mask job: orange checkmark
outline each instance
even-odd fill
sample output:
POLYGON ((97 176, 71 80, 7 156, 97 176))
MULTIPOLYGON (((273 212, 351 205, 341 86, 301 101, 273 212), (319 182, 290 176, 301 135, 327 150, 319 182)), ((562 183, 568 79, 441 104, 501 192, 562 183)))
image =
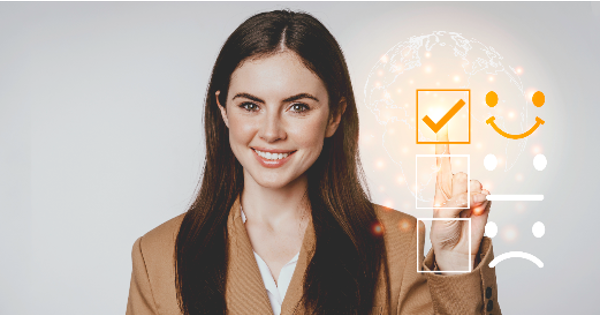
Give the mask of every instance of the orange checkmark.
POLYGON ((446 125, 451 118, 456 115, 459 110, 466 104, 461 98, 460 100, 436 123, 435 123, 426 115, 422 120, 436 133, 445 125, 446 125))

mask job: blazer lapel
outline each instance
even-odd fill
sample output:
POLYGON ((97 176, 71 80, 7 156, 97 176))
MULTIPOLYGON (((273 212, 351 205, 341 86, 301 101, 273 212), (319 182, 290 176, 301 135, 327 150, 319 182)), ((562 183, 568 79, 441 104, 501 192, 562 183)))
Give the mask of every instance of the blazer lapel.
POLYGON ((316 240, 312 217, 311 215, 304 235, 303 242, 295 269, 287 291, 282 304, 281 315, 304 314, 303 308, 300 302, 302 297, 305 272, 309 263, 313 256, 316 244, 316 240))
POLYGON ((226 299, 228 314, 273 314, 272 309, 265 286, 256 261, 249 238, 242 220, 240 210, 240 198, 239 194, 230 210, 228 220, 229 257, 228 266, 228 272, 226 286, 226 299))
MULTIPOLYGON (((228 272, 226 288, 226 301, 229 314, 273 314, 269 298, 257 263, 253 253, 252 246, 241 217, 240 206, 240 194, 229 211, 228 223, 229 253, 228 272)), ((313 256, 316 243, 315 234, 311 215, 304 235, 303 242, 295 269, 287 291, 282 304, 281 315, 302 314, 300 302, 303 292, 304 274, 309 263, 313 256)))

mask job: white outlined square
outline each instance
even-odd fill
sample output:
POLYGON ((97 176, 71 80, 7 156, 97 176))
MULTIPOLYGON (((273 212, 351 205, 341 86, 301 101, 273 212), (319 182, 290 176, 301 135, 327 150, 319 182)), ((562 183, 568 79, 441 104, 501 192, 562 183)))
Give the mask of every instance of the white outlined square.
MULTIPOLYGON (((470 155, 466 154, 416 154, 415 167, 415 208, 419 210, 423 209, 426 210, 430 210, 434 209, 433 201, 432 199, 431 206, 419 206, 420 198, 419 187, 420 187, 419 183, 418 162, 419 158, 434 158, 441 157, 460 158, 466 158, 466 164, 467 184, 467 196, 470 196, 470 155)), ((463 207, 436 207, 439 209, 470 209, 470 198, 467 198, 467 205, 463 207)), ((432 188, 435 192, 435 178, 432 188)))
MULTIPOLYGON (((419 238, 419 221, 468 221, 468 234, 469 258, 471 255, 471 244, 472 246, 471 239, 471 218, 417 218, 417 227, 416 231, 417 235, 417 249, 416 247, 417 255, 417 273, 430 273, 441 272, 439 271, 425 271, 421 270, 420 259, 418 258, 426 256, 425 254, 419 252, 419 243, 420 245, 419 238)), ((442 271, 445 273, 468 273, 472 272, 472 262, 469 260, 468 266, 469 264, 468 270, 458 271, 442 271)))

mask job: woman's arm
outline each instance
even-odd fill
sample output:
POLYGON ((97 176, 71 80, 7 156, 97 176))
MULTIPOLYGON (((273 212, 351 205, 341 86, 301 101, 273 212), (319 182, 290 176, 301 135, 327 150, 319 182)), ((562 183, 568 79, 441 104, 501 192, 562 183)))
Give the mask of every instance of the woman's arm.
POLYGON ((126 315, 139 315, 158 314, 149 279, 143 254, 141 249, 142 237, 139 237, 133 245, 132 254, 132 274, 128 301, 126 315))

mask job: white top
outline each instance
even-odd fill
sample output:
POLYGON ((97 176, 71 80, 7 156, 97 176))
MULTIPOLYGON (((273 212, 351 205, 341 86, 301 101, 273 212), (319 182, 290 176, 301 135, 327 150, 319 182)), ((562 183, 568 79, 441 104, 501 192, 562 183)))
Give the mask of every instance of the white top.
MULTIPOLYGON (((279 286, 276 285, 274 279, 268 266, 260 256, 253 250, 254 255, 257 261, 258 266, 265 285, 272 308, 274 315, 280 315, 281 311, 282 303, 293 275, 299 255, 298 253, 287 263, 281 269, 277 282, 279 286)), ((243 222, 245 223, 246 219, 245 215, 241 207, 240 208, 243 222)))

